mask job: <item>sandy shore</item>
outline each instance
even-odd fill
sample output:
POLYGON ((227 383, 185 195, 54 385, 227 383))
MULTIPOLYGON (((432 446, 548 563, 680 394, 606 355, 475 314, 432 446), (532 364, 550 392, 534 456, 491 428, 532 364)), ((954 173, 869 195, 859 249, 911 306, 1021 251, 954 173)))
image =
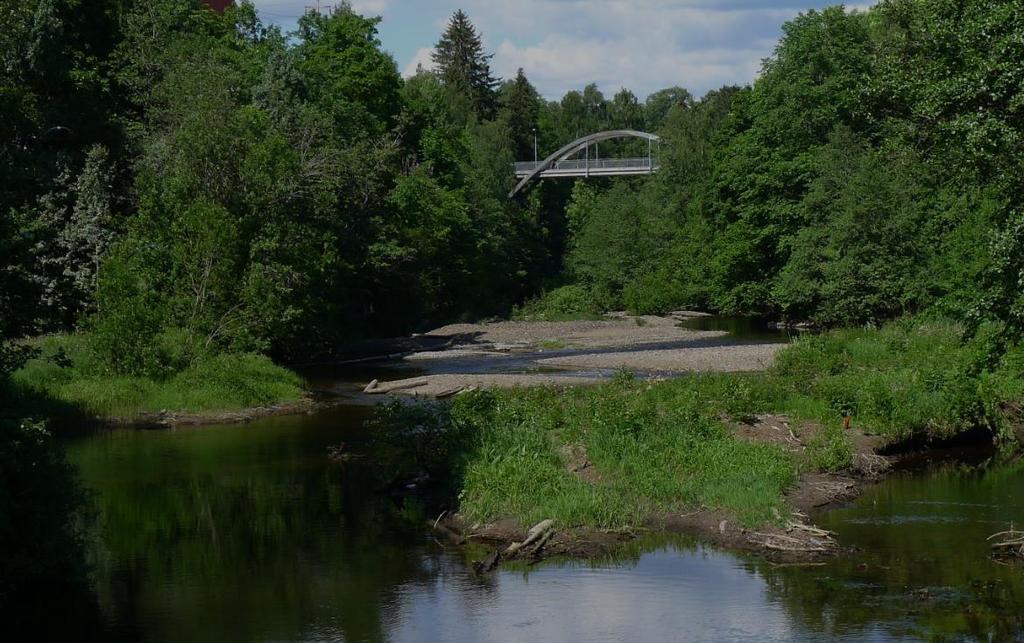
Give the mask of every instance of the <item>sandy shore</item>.
POLYGON ((644 316, 637 317, 617 314, 602 320, 557 322, 523 322, 509 321, 481 324, 455 324, 442 327, 425 334, 423 338, 449 338, 455 346, 464 347, 471 345, 490 346, 499 349, 525 349, 556 345, 568 348, 607 348, 626 347, 694 339, 706 339, 725 336, 725 331, 696 331, 679 327, 679 319, 670 317, 644 316))
POLYGON ((442 398, 451 396, 468 389, 481 388, 510 388, 536 386, 549 386, 562 387, 594 385, 603 381, 601 378, 551 374, 439 374, 380 383, 377 387, 366 392, 376 394, 398 394, 416 397, 442 398))
POLYGON ((505 388, 535 386, 585 386, 602 382, 610 372, 622 369, 655 376, 671 373, 756 371, 768 368, 782 344, 758 343, 729 343, 726 332, 689 330, 680 326, 680 316, 631 316, 619 313, 602 320, 555 322, 523 322, 507 321, 477 324, 452 324, 408 339, 411 343, 402 359, 419 365, 425 372, 417 377, 377 383, 367 389, 367 393, 446 398, 470 388, 505 388), (479 367, 480 362, 463 361, 475 358, 493 360, 485 370, 479 367), (543 369, 560 369, 567 373, 534 372, 543 369), (510 358, 506 372, 502 372, 502 359, 510 358))
POLYGON ((764 370, 772 364, 776 352, 785 346, 784 344, 754 344, 746 345, 683 348, 668 350, 654 350, 577 355, 537 360, 540 365, 579 369, 628 369, 637 371, 660 372, 732 372, 764 370))

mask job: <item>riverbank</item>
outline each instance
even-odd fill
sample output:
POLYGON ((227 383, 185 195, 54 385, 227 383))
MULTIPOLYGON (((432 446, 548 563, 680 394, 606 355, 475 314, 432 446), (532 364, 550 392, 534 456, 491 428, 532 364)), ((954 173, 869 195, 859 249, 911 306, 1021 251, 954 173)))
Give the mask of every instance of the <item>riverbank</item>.
POLYGON ((228 354, 212 356, 164 378, 108 375, 93 360, 86 337, 78 335, 54 335, 35 339, 30 344, 38 354, 12 375, 5 410, 14 417, 31 417, 122 426, 161 427, 180 425, 237 422, 268 415, 305 412, 315 405, 306 393, 300 376, 262 356, 246 354, 228 354))
MULTIPOLYGON (((551 322, 497 322, 447 325, 421 335, 368 342, 341 366, 363 363, 409 364, 429 371, 424 375, 379 383, 366 392, 442 399, 468 389, 549 386, 571 387, 594 385, 606 380, 614 370, 625 368, 662 375, 703 370, 758 370, 766 367, 781 344, 735 345, 723 331, 689 330, 678 323, 700 313, 681 312, 675 315, 634 317, 619 312, 598 320, 551 322), (474 366, 472 358, 512 358, 516 363, 495 362, 493 372, 462 372, 462 366, 474 366), (441 362, 446 365, 443 373, 429 373, 441 362)), ((163 378, 110 376, 91 354, 88 335, 50 335, 27 342, 39 353, 13 376, 13 398, 8 406, 14 417, 27 413, 116 426, 158 427, 245 422, 263 416, 310 412, 339 393, 344 397, 354 391, 307 392, 302 377, 262 356, 229 354, 212 357, 163 378)))
MULTIPOLYGON (((484 561, 492 570, 503 559, 533 562, 552 557, 591 558, 613 555, 618 547, 645 534, 662 532, 685 535, 726 550, 753 553, 771 561, 783 563, 814 563, 846 553, 848 549, 833 533, 818 527, 813 520, 816 514, 854 501, 870 486, 881 482, 904 456, 882 454, 884 441, 852 430, 849 436, 854 446, 853 464, 849 470, 797 473, 796 481, 782 492, 782 509, 771 507, 771 520, 745 523, 735 511, 701 505, 672 511, 658 510, 638 521, 615 527, 585 524, 566 527, 553 522, 550 535, 540 547, 528 548, 512 557, 498 555, 484 561)), ((527 539, 527 523, 511 518, 487 522, 472 522, 462 513, 443 516, 433 527, 459 544, 472 543, 484 546, 495 552, 505 552, 509 546, 527 539)), ((813 431, 793 431, 787 418, 780 416, 764 416, 749 424, 737 424, 732 427, 734 437, 755 444, 776 444, 798 459, 809 449, 813 449, 813 431)), ((603 476, 586 456, 584 447, 577 446, 560 449, 567 457, 566 466, 573 475, 590 484, 599 484, 603 476)))
MULTIPOLYGON (((659 383, 622 376, 593 388, 478 391, 457 396, 452 405, 435 407, 430 422, 419 416, 413 426, 433 425, 431 445, 443 444, 432 472, 454 471, 451 527, 489 541, 520 538, 527 527, 551 519, 566 541, 593 542, 593 533, 620 534, 650 528, 685 531, 730 548, 753 549, 779 557, 831 555, 842 548, 810 523, 809 513, 854 497, 862 485, 885 473, 891 452, 970 434, 1009 446, 1020 428, 1017 402, 1024 397, 1018 348, 987 369, 979 368, 979 342, 963 342, 963 329, 953 322, 903 320, 879 330, 847 330, 803 338, 776 355, 774 366, 764 373, 701 374, 659 383)), ((379 426, 404 441, 411 440, 399 406, 379 426)), ((554 537, 552 548, 566 545, 554 537)))
MULTIPOLYGON (((765 629, 762 611, 749 629, 749 640, 765 641, 765 631, 782 631, 777 640, 881 637, 877 633, 890 624, 895 638, 928 638, 927 632, 1014 639, 992 623, 1017 623, 1024 604, 1020 565, 1006 566, 990 561, 988 535, 1024 522, 1022 466, 983 465, 990 456, 978 454, 971 467, 959 459, 906 471, 902 465, 877 484, 866 485, 862 499, 814 516, 814 524, 835 533, 844 554, 809 565, 781 565, 688 538, 654 532, 655 526, 582 535, 573 545, 572 558, 545 560, 533 566, 531 555, 501 566, 491 575, 478 577, 471 563, 483 561, 506 541, 457 547, 432 527, 443 509, 431 511, 420 496, 395 496, 376 485, 376 474, 385 463, 373 445, 360 443, 369 409, 359 404, 312 417, 282 417, 211 430, 94 432, 66 442, 71 459, 102 513, 100 537, 89 541, 99 562, 94 585, 113 597, 121 597, 125 572, 138 572, 142 604, 125 599, 103 614, 132 640, 141 620, 154 638, 183 639, 182 623, 191 625, 190 638, 232 639, 243 622, 250 639, 300 640, 325 629, 339 615, 354 615, 364 629, 330 630, 335 638, 381 638, 380 623, 395 623, 394 613, 427 616, 404 629, 410 639, 425 631, 460 639, 487 638, 488 632, 514 630, 525 612, 554 624, 539 639, 564 639, 564 610, 590 624, 595 613, 607 615, 601 625, 574 632, 574 638, 601 638, 617 623, 621 637, 672 638, 674 632, 694 632, 703 615, 710 623, 706 637, 721 637, 723 609, 748 617, 763 602, 793 615, 793 627, 765 629), (336 463, 325 457, 326 449, 343 441, 352 458, 336 463), (302 587, 295 600, 281 601, 280 587, 302 587), (317 624, 301 618, 318 610, 325 616, 317 624), (475 623, 454 635, 450 623, 475 623), (648 626, 665 618, 675 619, 653 632, 648 626), (257 548, 259 559, 238 555, 257 548), (819 629, 797 629, 804 619, 819 629), (220 614, 212 621, 195 615, 220 614), (908 633, 907 623, 923 624, 908 633)), ((572 530, 559 524, 541 554, 548 554, 572 530)))

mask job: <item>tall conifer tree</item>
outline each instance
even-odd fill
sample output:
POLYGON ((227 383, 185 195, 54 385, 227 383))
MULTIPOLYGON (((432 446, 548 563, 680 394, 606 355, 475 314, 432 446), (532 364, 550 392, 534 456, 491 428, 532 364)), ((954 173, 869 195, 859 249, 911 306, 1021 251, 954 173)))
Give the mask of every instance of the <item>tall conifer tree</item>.
POLYGON ((506 83, 503 87, 501 93, 501 119, 508 124, 509 129, 516 147, 517 159, 522 160, 532 159, 534 151, 534 137, 537 127, 540 109, 540 97, 520 67, 515 79, 506 83))
POLYGON ((468 99, 475 113, 482 119, 493 119, 497 104, 495 89, 500 81, 492 75, 489 62, 494 55, 485 53, 480 35, 462 10, 458 10, 451 18, 448 27, 437 44, 433 56, 433 60, 444 83, 450 90, 468 99))

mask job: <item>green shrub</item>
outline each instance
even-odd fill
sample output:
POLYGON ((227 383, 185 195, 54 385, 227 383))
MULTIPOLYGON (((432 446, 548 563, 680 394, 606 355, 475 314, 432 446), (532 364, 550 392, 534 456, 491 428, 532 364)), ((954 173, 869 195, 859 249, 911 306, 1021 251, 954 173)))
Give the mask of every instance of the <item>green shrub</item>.
POLYGON ((817 471, 839 472, 848 469, 853 463, 853 450, 852 445, 839 424, 831 424, 816 434, 808 446, 808 452, 805 456, 813 469, 817 471))
POLYGON ((526 321, 557 321, 577 319, 599 319, 602 309, 591 290, 579 285, 566 285, 547 292, 525 304, 515 312, 514 318, 526 321))
POLYGON ((630 312, 640 315, 651 315, 664 313, 693 305, 693 300, 685 289, 662 271, 657 271, 643 274, 625 285, 622 296, 625 306, 630 312))

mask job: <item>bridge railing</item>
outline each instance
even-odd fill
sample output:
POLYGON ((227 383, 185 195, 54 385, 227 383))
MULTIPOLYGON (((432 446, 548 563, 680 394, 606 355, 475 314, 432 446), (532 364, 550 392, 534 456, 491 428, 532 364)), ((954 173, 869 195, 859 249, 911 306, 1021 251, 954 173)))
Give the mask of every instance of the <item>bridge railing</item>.
MULTIPOLYGON (((658 159, 644 158, 608 159, 575 159, 559 161, 549 164, 544 171, 584 171, 588 169, 593 170, 613 170, 620 169, 624 170, 657 168, 660 164, 658 159)), ((515 162, 514 167, 516 174, 527 174, 541 167, 544 162, 515 162)))

